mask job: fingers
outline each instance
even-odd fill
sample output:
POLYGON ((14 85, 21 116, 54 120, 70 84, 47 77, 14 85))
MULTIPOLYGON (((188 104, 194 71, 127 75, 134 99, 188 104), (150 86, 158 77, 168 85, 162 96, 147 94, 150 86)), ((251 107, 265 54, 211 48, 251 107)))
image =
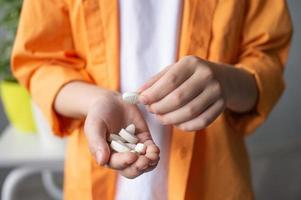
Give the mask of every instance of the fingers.
POLYGON ((149 140, 144 143, 147 147, 145 155, 139 155, 131 152, 117 153, 112 153, 111 156, 109 163, 109 167, 116 170, 119 170, 121 174, 125 177, 132 179, 146 172, 153 170, 157 165, 159 161, 159 154, 160 150, 159 149, 154 143, 152 140, 149 140))
POLYGON ((112 153, 108 164, 109 167, 116 170, 119 170, 122 175, 126 177, 131 179, 136 177, 155 168, 158 163, 159 159, 159 153, 160 151, 158 147, 154 144, 152 140, 149 140, 144 143, 147 147, 145 155, 139 155, 135 153, 130 152, 116 153, 112 153))
POLYGON ((189 102, 199 94, 204 88, 205 84, 207 80, 202 77, 202 74, 201 74, 197 72, 193 74, 193 75, 177 88, 162 99, 150 105, 150 111, 156 114, 164 114, 175 110, 179 108, 189 102))
POLYGON ((150 167, 156 166, 158 163, 160 159, 160 157, 158 153, 150 152, 145 155, 150 161, 149 164, 150 167))
POLYGON ((158 118, 162 123, 166 125, 171 124, 177 124, 185 122, 191 120, 202 113, 203 112, 211 105, 220 98, 221 94, 219 84, 214 84, 214 83, 209 85, 206 89, 190 102, 180 108, 176 110, 163 115, 159 115, 158 118))
POLYGON ((122 153, 112 153, 110 159, 109 163, 109 167, 110 167, 117 170, 122 170, 131 165, 138 159, 138 155, 134 153, 130 152, 124 152, 122 153))
POLYGON ((177 127, 185 131, 192 131, 201 130, 205 128, 213 122, 223 111, 225 107, 225 104, 223 99, 220 99, 217 101, 204 112, 202 114, 195 118, 191 120, 177 125, 177 127))
POLYGON ((152 86, 155 82, 159 80, 169 69, 172 65, 170 65, 168 66, 160 72, 154 76, 148 81, 140 88, 139 88, 137 92, 140 93, 152 86))
POLYGON ((88 116, 87 118, 86 118, 84 131, 89 145, 89 149, 96 159, 97 163, 100 165, 104 165, 108 162, 110 155, 110 150, 108 144, 106 140, 106 134, 107 130, 105 124, 102 120, 93 118, 88 116))
MULTIPOLYGON (((131 179, 136 177, 146 172, 153 170, 157 165, 159 161, 159 153, 160 151, 158 147, 154 144, 152 140, 149 140, 144 143, 147 147, 145 155, 140 155, 137 160, 127 166, 125 163, 121 164, 118 166, 122 175, 126 177, 131 179)), ((116 157, 115 156, 116 162, 119 162, 118 158, 116 157)))
POLYGON ((187 69, 183 70, 184 66, 181 65, 183 64, 177 63, 172 67, 158 80, 150 87, 142 92, 140 96, 139 97, 139 101, 143 103, 144 104, 151 104, 163 98, 164 97, 180 85, 192 75, 193 73, 192 71, 187 69))
POLYGON ((159 154, 160 154, 160 150, 158 146, 156 146, 152 140, 150 140, 144 143, 147 147, 145 156, 150 160, 150 164, 148 165, 153 166, 154 166, 158 163, 160 159, 159 154))
POLYGON ((159 159, 159 154, 160 150, 159 149, 154 143, 152 140, 148 140, 144 143, 147 147, 145 155, 139 155, 135 153, 130 152, 118 153, 112 153, 111 156, 110 160, 108 164, 109 167, 116 170, 119 170, 120 172, 123 176, 131 179, 136 177, 144 173, 152 170, 157 166, 159 159))
POLYGON ((130 179, 132 179, 142 174, 147 168, 148 170, 149 164, 149 159, 147 157, 143 156, 139 156, 135 163, 134 163, 130 166, 126 168, 125 169, 120 171, 121 174, 126 177, 130 179))

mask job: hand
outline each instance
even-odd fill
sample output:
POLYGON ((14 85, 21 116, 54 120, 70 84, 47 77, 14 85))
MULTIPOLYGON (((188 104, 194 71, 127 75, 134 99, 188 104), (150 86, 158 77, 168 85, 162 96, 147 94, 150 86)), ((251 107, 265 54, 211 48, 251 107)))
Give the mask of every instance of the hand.
POLYGON ((204 129, 216 119, 224 110, 226 106, 234 111, 243 112, 247 111, 253 107, 256 101, 257 95, 256 84, 254 78, 248 73, 243 70, 237 69, 231 66, 208 62, 194 56, 187 56, 176 63, 169 66, 146 83, 138 90, 140 94, 139 100, 147 106, 148 110, 156 115, 161 122, 166 125, 174 125, 185 131, 194 131, 204 129))
POLYGON ((122 99, 118 93, 111 92, 107 91, 97 99, 89 108, 85 122, 84 128, 86 136, 88 140, 90 150, 100 165, 106 165, 111 168, 120 171, 120 174, 128 178, 134 178, 142 174, 155 168, 159 160, 159 148, 155 145, 153 141, 146 123, 137 106, 123 103, 122 99), (128 152, 118 153, 114 152, 110 149, 106 139, 110 133, 118 133, 121 129, 132 123, 136 125, 136 135, 139 139, 139 143, 144 143, 147 147, 145 155, 137 155, 136 153, 128 152))

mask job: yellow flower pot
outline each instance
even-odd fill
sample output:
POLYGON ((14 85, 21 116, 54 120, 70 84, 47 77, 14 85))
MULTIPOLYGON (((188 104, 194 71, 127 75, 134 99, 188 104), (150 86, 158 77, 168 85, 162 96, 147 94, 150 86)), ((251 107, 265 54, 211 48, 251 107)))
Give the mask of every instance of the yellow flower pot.
POLYGON ((2 103, 7 116, 11 124, 19 131, 23 133, 35 133, 36 130, 35 125, 33 118, 31 103, 31 100, 29 95, 25 88, 19 85, 18 83, 10 81, 2 81, 0 84, 2 103))

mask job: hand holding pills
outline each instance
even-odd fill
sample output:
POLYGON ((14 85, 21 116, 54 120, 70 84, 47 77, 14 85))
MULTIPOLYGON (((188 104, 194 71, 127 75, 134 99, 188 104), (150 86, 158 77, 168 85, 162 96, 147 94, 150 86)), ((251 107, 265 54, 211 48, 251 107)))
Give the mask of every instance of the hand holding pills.
POLYGON ((100 165, 105 165, 120 172, 120 174, 128 178, 134 178, 142 174, 155 168, 159 160, 159 148, 154 143, 145 121, 137 106, 130 104, 124 102, 120 96, 121 95, 114 92, 108 92, 93 103, 89 110, 86 118, 84 127, 90 150, 100 165))

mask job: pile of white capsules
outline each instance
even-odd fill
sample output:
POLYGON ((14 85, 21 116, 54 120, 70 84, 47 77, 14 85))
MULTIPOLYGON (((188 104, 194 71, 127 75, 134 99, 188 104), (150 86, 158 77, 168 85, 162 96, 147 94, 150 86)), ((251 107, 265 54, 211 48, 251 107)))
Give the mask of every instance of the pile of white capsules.
POLYGON ((134 124, 130 124, 124 129, 123 127, 120 131, 118 135, 116 134, 110 134, 108 140, 110 143, 110 148, 117 152, 135 152, 139 154, 145 154, 146 148, 146 146, 142 143, 138 143, 138 139, 135 135, 135 126, 134 124))
MULTIPOLYGON (((110 134, 108 141, 110 144, 111 149, 117 152, 135 152, 139 154, 145 154, 146 148, 146 146, 142 143, 138 143, 138 139, 135 135, 135 130, 136 128, 134 124, 129 124, 126 128, 122 128, 118 134, 110 134)), ((124 94, 123 95, 123 100, 127 103, 133 104, 137 104, 138 102, 138 94, 134 92, 129 92, 124 94)))

